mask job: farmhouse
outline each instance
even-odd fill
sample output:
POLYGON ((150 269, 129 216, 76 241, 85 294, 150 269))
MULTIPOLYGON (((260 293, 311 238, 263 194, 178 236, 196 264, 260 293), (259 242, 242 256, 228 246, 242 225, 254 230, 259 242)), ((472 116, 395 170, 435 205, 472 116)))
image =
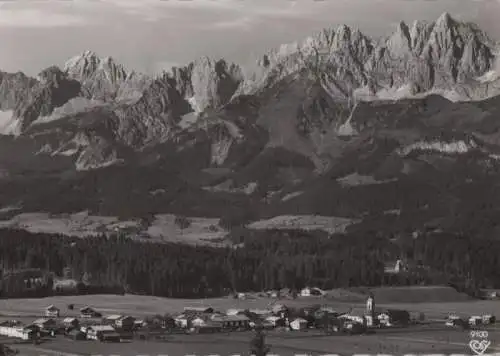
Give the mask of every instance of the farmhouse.
POLYGON ((32 339, 35 332, 34 330, 30 328, 18 327, 4 326, 0 326, 0 335, 10 337, 19 338, 23 340, 28 340, 32 339))
POLYGON ((315 296, 320 296, 324 294, 324 291, 323 291, 318 288, 314 288, 306 287, 300 291, 300 296, 304 297, 315 296))
POLYGON ((60 310, 56 307, 53 305, 49 305, 45 310, 45 316, 50 317, 59 317, 60 310))
POLYGON ((191 324, 191 322, 194 318, 194 316, 193 315, 181 314, 174 318, 174 320, 176 325, 181 328, 189 328, 191 324))
POLYGON ((64 326, 68 328, 74 328, 78 327, 79 323, 78 319, 73 317, 68 317, 63 320, 63 322, 64 326))
POLYGON ((111 325, 94 325, 87 328, 87 338, 91 340, 108 341, 120 341, 120 336, 111 325))
POLYGON ((380 324, 388 326, 397 325, 408 325, 410 321, 410 313, 405 310, 400 310, 390 309, 392 310, 387 310, 377 315, 377 318, 380 324))
POLYGON ((98 316, 98 313, 92 308, 88 306, 85 307, 80 309, 81 317, 84 318, 90 318, 98 316))
POLYGON ((115 321, 115 325, 119 328, 126 330, 132 330, 135 322, 135 318, 131 316, 123 316, 121 317, 115 321))
POLYGON ((308 323, 309 322, 305 319, 301 318, 297 318, 290 322, 290 327, 293 331, 294 330, 298 331, 307 329, 308 323))
POLYGON ((278 316, 269 316, 263 320, 265 320, 265 321, 274 327, 282 327, 286 326, 286 324, 285 319, 282 318, 278 316))
POLYGON ((191 321, 191 327, 199 327, 204 326, 207 324, 208 318, 200 316, 195 316, 191 321))
POLYGON ((50 329, 56 327, 57 323, 54 319, 48 318, 50 319, 43 318, 41 318, 36 320, 31 324, 33 324, 37 326, 41 329, 50 329))
POLYGON ((66 338, 67 337, 74 340, 85 340, 86 338, 86 334, 81 331, 77 329, 73 329, 66 334, 66 338))
POLYGON ((244 315, 228 315, 226 316, 215 316, 211 318, 212 321, 217 323, 221 325, 223 329, 248 329, 249 327, 250 319, 244 315))
POLYGON ((110 324, 114 325, 116 322, 118 320, 123 317, 122 315, 114 314, 113 315, 109 315, 103 318, 103 322, 106 324, 110 324))

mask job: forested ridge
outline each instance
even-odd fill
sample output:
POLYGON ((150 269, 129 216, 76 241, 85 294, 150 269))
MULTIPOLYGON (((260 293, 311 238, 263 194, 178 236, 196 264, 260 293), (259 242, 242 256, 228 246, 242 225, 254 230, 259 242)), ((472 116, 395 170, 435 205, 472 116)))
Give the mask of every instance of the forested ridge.
POLYGON ((37 267, 61 277, 66 269, 76 280, 82 280, 87 284, 105 286, 118 286, 127 292, 169 297, 201 297, 221 295, 230 291, 258 291, 277 288, 299 288, 309 285, 326 289, 353 286, 373 286, 383 284, 425 284, 451 282, 462 288, 500 288, 500 241, 470 238, 462 236, 442 234, 427 234, 417 238, 391 239, 374 234, 370 236, 340 235, 328 236, 317 233, 273 231, 248 233, 243 237, 239 236, 233 247, 221 248, 162 243, 142 243, 123 237, 104 237, 73 238, 50 234, 34 234, 19 230, 0 230, 0 255, 3 272, 37 267), (412 272, 388 279, 384 272, 384 263, 400 256, 411 259, 418 267, 412 272))

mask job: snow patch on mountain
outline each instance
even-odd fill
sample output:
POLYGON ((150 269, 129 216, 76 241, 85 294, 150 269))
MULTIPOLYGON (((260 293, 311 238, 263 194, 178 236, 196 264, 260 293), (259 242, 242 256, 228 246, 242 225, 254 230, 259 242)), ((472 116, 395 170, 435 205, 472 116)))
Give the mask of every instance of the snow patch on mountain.
POLYGON ((251 223, 246 228, 259 230, 280 229, 289 229, 314 230, 322 230, 331 233, 343 233, 348 226, 358 221, 346 218, 325 216, 313 215, 280 215, 267 220, 262 220, 251 223))
POLYGON ((357 186, 368 185, 381 184, 398 180, 396 179, 378 180, 371 176, 361 175, 356 172, 351 174, 337 179, 337 181, 343 186, 357 186))
POLYGON ((13 117, 13 110, 8 110, 6 111, 0 111, 0 135, 17 135, 15 134, 19 132, 19 121, 14 118, 13 117))
POLYGON ((474 149, 478 147, 474 141, 465 142, 464 140, 459 140, 455 141, 449 142, 438 141, 434 141, 428 142, 424 141, 420 141, 407 146, 401 149, 398 149, 398 153, 402 156, 406 156, 413 152, 417 150, 422 151, 436 151, 441 153, 450 154, 462 154, 467 153, 474 149))
POLYGON ((83 97, 77 97, 70 100, 65 104, 61 107, 55 108, 51 115, 47 116, 41 116, 30 124, 34 125, 46 123, 64 118, 75 114, 82 113, 87 111, 98 107, 102 107, 106 105, 104 101, 88 99, 83 97))

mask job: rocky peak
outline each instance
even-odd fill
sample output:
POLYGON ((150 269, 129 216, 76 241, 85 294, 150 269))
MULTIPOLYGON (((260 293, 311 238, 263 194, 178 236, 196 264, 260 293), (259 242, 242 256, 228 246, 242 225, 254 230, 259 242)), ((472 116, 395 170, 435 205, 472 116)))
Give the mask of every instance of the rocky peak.
POLYGON ((352 31, 351 28, 344 24, 337 28, 334 39, 333 40, 333 44, 332 46, 334 50, 339 50, 348 48, 350 46, 351 34, 352 31))
POLYGON ((34 78, 26 76, 25 74, 21 72, 14 73, 0 72, 0 110, 4 111, 7 110, 13 110, 18 102, 22 101, 23 99, 34 86, 38 84, 38 81, 34 78))
POLYGON ((67 76, 59 67, 55 66, 51 66, 43 70, 38 74, 37 78, 41 85, 53 85, 58 86, 61 82, 62 81, 67 78, 67 76))
POLYGON ((128 80, 133 80, 129 75, 122 65, 116 63, 113 58, 109 57, 100 58, 94 51, 86 51, 68 60, 64 66, 64 70, 67 74, 69 78, 77 80, 82 83, 84 91, 84 95, 90 99, 94 99, 108 101, 116 98, 121 86, 128 80))
POLYGON ((413 24, 410 31, 411 47, 415 55, 419 56, 422 52, 430 36, 433 26, 433 24, 428 23, 424 21, 415 20, 413 24))
POLYGON ((96 53, 92 51, 87 50, 80 54, 71 58, 66 62, 64 66, 64 70, 69 76, 74 78, 78 80, 81 80, 92 76, 100 65, 100 59, 96 53))
POLYGON ((202 57, 189 64, 190 79, 193 96, 192 99, 196 111, 200 112, 206 109, 215 108, 225 104, 229 101, 243 79, 243 75, 240 67, 234 64, 229 64, 223 59, 214 60, 207 57, 202 57))
POLYGON ((412 47, 412 41, 410 31, 406 23, 401 22, 397 25, 396 30, 388 40, 387 39, 386 45, 391 54, 395 58, 399 58, 404 57, 410 55, 412 47))

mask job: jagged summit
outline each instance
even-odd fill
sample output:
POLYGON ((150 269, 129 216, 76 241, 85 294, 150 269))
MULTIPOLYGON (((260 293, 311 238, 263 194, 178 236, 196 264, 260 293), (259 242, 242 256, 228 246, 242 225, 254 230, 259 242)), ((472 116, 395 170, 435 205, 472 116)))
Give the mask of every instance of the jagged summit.
MULTIPOLYGON (((225 60, 202 56, 184 66, 174 67, 160 75, 150 76, 127 70, 111 57, 102 57, 89 49, 69 59, 61 70, 56 67, 48 68, 33 80, 14 75, 0 81, 0 107, 15 111, 8 128, 17 127, 17 135, 53 117, 74 119, 77 113, 99 112, 101 125, 107 125, 105 138, 100 136, 101 142, 115 142, 134 149, 171 139, 186 127, 230 108, 252 113, 252 120, 275 122, 275 116, 283 115, 282 105, 287 104, 286 110, 291 110, 284 116, 304 122, 302 131, 322 136, 324 131, 336 135, 347 127, 345 114, 360 102, 378 100, 394 100, 431 94, 440 94, 455 101, 481 99, 500 93, 495 65, 495 48, 486 40, 487 36, 476 26, 455 20, 446 12, 433 22, 416 21, 410 26, 400 21, 389 36, 377 39, 371 38, 358 29, 345 25, 325 29, 300 41, 283 45, 261 56, 256 70, 244 72, 240 66, 225 60), (7 90, 18 81, 21 89, 14 91, 7 90)), ((313 144, 302 143, 301 151, 320 163, 317 141, 313 144)), ((279 132, 289 132, 288 142, 300 141, 281 120, 279 132)), ((79 142, 89 146, 93 142, 91 138, 79 142)), ((98 159, 91 158, 94 167, 98 159)), ((240 131, 232 127, 232 133, 240 131)), ((355 133, 359 129, 346 130, 355 133)))
POLYGON ((443 12, 438 18, 436 21, 436 25, 439 25, 448 26, 452 23, 456 22, 454 18, 447 12, 443 12))

